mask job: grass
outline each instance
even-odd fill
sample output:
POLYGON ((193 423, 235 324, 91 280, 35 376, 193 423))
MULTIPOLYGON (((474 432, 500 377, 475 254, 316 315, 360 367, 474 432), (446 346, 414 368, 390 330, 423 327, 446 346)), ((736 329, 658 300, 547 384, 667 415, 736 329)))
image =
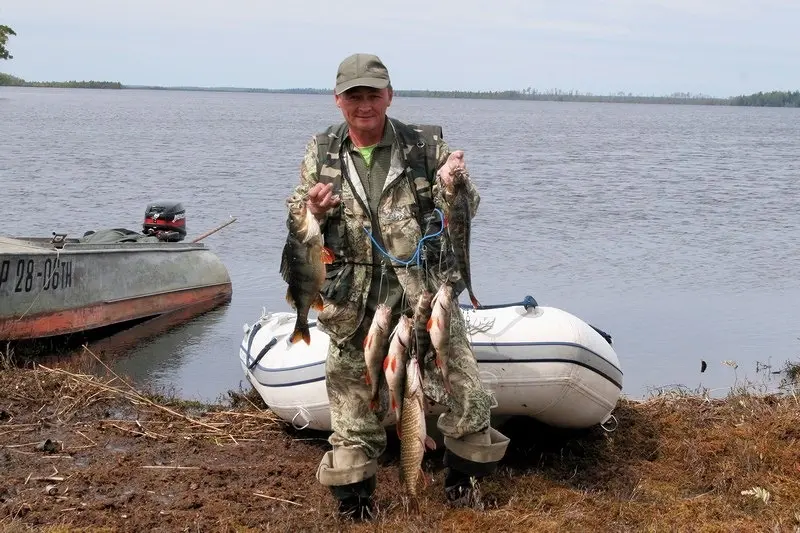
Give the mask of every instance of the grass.
MULTIPOLYGON (((750 383, 737 383, 725 397, 713 398, 704 390, 692 391, 683 387, 663 388, 641 402, 622 398, 613 413, 618 423, 613 432, 596 427, 578 431, 557 430, 527 419, 513 419, 500 428, 512 441, 497 474, 482 481, 483 510, 452 510, 443 503, 440 452, 428 454, 424 467, 436 480, 424 493, 421 517, 408 516, 402 506, 403 496, 396 481, 397 445, 390 445, 379 470, 378 519, 372 523, 345 527, 354 531, 672 531, 800 531, 800 401, 797 397, 798 364, 787 362, 781 390, 770 394, 750 383)), ((73 440, 62 454, 85 446, 84 454, 101 453, 103 439, 124 439, 130 455, 144 453, 195 461, 200 486, 214 483, 236 495, 206 491, 195 494, 203 506, 191 508, 180 518, 186 527, 194 523, 201 530, 340 530, 344 527, 332 517, 330 495, 315 481, 313 468, 327 445, 316 433, 295 432, 271 413, 252 389, 232 391, 213 406, 181 401, 169 394, 140 392, 106 367, 104 377, 71 369, 39 366, 5 371, 0 388, 0 442, 0 461, 13 467, 32 437, 27 424, 58 429, 73 440), (221 470, 227 456, 241 470, 221 470), (203 452, 190 452, 202 442, 209 443, 203 452), (299 505, 284 502, 300 493, 299 505), (78 431, 99 444, 95 449, 78 431), (255 491, 268 496, 253 499, 255 491), (266 463, 264 453, 274 453, 266 463)), ((39 494, 25 516, 0 515, 0 530, 29 531, 37 521, 72 520, 66 526, 53 525, 40 531, 97 531, 114 523, 114 530, 127 528, 117 521, 120 510, 66 515, 39 494)), ((151 489, 154 474, 171 483, 193 471, 148 470, 140 465, 157 465, 150 456, 141 463, 121 463, 134 486, 151 489)), ((75 469, 73 483, 92 480, 82 497, 115 492, 117 486, 75 469)), ((158 516, 147 522, 154 504, 136 500, 125 505, 125 513, 140 516, 143 529, 160 529, 158 516)), ((0 481, 0 512, 4 508, 0 481)), ((100 359, 87 351, 87 359, 100 359)), ((23 477, 31 470, 20 468, 23 477)))

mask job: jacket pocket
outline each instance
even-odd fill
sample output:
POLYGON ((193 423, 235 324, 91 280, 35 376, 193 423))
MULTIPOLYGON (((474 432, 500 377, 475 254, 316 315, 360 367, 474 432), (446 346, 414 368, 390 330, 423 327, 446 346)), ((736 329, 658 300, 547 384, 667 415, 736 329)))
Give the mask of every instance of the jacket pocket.
POLYGON ((400 260, 410 260, 416 250, 419 241, 421 237, 421 232, 417 218, 417 206, 412 200, 402 205, 392 205, 389 209, 382 211, 380 221, 381 235, 387 251, 400 260))

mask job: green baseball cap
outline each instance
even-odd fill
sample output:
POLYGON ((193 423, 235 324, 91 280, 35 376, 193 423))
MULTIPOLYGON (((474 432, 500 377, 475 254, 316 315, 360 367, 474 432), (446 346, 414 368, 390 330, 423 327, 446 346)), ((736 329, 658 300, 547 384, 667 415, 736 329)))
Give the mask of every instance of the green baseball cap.
POLYGON ((352 88, 362 86, 380 89, 388 87, 390 83, 390 80, 387 68, 377 56, 369 54, 353 54, 342 61, 339 66, 336 79, 335 94, 338 95, 352 88))

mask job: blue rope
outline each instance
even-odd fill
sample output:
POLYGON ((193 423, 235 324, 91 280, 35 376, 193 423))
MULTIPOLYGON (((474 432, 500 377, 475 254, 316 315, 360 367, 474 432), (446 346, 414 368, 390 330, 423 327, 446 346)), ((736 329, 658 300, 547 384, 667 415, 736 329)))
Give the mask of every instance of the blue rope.
POLYGON ((425 241, 440 236, 444 231, 444 214, 440 209, 436 208, 433 210, 439 215, 441 224, 441 229, 437 232, 433 234, 423 236, 418 243, 415 251, 411 258, 407 260, 400 259, 393 256, 381 247, 370 231, 362 227, 362 228, 376 248, 386 257, 392 261, 401 265, 407 266, 415 262, 419 266, 421 262, 421 257, 420 253, 425 241))

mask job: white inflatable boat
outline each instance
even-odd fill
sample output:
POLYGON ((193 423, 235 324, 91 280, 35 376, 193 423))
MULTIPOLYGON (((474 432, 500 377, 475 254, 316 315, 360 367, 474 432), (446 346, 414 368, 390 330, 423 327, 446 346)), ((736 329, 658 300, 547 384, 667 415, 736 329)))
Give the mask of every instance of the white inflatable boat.
MULTIPOLYGON (((521 303, 487 306, 476 310, 462 306, 483 383, 495 398, 492 416, 515 415, 529 416, 551 426, 567 428, 585 428, 608 421, 621 393, 623 375, 617 355, 611 345, 611 337, 576 317, 558 308, 538 306, 533 298, 529 296, 521 303)), ((330 416, 324 373, 329 337, 311 323, 311 343, 288 344, 287 338, 293 329, 296 314, 287 312, 264 313, 254 325, 244 325, 244 338, 238 354, 245 376, 275 414, 298 427, 330 431, 330 416)), ((395 424, 394 413, 388 413, 384 425, 395 424)), ((441 411, 441 407, 435 405, 428 414, 433 416, 441 411)))

